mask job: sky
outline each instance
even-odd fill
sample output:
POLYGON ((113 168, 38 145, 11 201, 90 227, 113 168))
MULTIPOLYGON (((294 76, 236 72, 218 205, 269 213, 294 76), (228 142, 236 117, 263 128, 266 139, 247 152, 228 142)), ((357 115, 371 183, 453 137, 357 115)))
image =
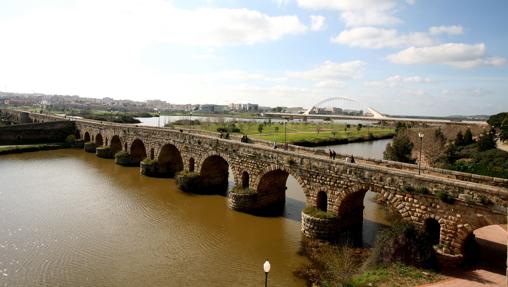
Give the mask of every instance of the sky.
POLYGON ((194 103, 224 104, 249 102, 267 106, 293 106, 309 107, 329 97, 346 97, 387 114, 432 116, 490 114, 508 110, 508 16, 508 0, 295 0, 180 0, 1 0, 0 5, 0 91, 77 95, 85 97, 141 100, 158 99, 177 104, 194 103))

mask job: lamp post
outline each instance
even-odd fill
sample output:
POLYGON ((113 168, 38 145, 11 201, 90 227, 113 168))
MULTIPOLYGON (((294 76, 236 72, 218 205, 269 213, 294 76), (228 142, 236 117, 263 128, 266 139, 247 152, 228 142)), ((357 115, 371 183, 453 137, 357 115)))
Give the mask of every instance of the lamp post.
POLYGON ((189 118, 189 129, 192 129, 192 111, 190 111, 189 118))
POLYGON ((268 279, 268 274, 270 270, 271 266, 268 260, 266 260, 263 265, 263 267, 265 274, 265 287, 269 286, 267 285, 268 279))
POLYGON ((420 133, 419 131, 418 136, 420 140, 420 149, 419 154, 418 169, 418 173, 420 176, 421 172, 421 160, 423 145, 423 139, 424 135, 421 131, 420 133))

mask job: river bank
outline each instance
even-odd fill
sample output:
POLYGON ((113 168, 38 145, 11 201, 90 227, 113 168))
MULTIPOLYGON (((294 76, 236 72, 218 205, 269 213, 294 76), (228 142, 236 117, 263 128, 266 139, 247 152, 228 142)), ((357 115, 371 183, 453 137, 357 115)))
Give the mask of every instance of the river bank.
POLYGON ((32 152, 41 151, 54 150, 61 149, 70 148, 70 145, 65 143, 55 143, 53 144, 42 144, 22 145, 18 145, 0 146, 0 155, 14 154, 19 153, 32 152))

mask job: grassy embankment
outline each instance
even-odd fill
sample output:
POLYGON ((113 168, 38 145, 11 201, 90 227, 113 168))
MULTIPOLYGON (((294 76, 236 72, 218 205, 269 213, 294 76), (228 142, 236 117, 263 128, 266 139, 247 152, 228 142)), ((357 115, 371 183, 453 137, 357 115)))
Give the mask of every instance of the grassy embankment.
POLYGON ((285 134, 283 123, 267 123, 263 124, 257 123, 217 123, 209 122, 191 126, 192 128, 203 130, 216 132, 221 129, 224 129, 231 133, 239 133, 248 135, 249 137, 259 139, 281 143, 285 143, 285 138, 287 133, 287 141, 290 143, 305 146, 313 146, 337 144, 374 140, 393 137, 395 129, 383 127, 370 127, 351 125, 328 123, 288 123, 285 134), (262 129, 260 133, 260 126, 262 129))
POLYGON ((309 258, 311 263, 303 266, 295 272, 296 276, 305 279, 309 286, 337 286, 356 287, 379 286, 389 286, 412 287, 444 279, 445 276, 435 271, 436 264, 434 251, 430 242, 425 234, 412 225, 405 223, 399 219, 395 219, 396 223, 391 227, 383 230, 377 237, 375 246, 371 249, 354 247, 347 243, 347 239, 341 243, 332 243, 303 238, 299 254, 309 258))
POLYGON ((60 149, 69 147, 69 145, 65 143, 57 143, 53 144, 44 144, 22 145, 16 145, 4 146, 0 146, 0 155, 2 155, 16 153, 32 152, 36 151, 51 150, 60 149))

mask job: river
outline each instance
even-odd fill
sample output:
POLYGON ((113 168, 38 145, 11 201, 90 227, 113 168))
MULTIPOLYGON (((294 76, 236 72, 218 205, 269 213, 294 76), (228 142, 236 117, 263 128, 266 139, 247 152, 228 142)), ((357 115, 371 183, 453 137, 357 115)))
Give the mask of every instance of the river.
MULTIPOLYGON (((308 260, 297 254, 300 244, 300 213, 304 206, 304 193, 294 178, 288 178, 285 215, 273 218, 253 216, 229 210, 224 196, 201 196, 184 193, 176 188, 174 180, 151 178, 139 175, 139 169, 122 167, 114 164, 112 160, 101 159, 80 150, 69 149, 0 156, 0 181, 2 185, 0 192, 0 286, 262 286, 264 278, 262 264, 266 258, 271 261, 270 286, 304 286, 304 282, 294 277, 292 272, 308 260)), ((372 244, 378 229, 387 223, 384 210, 373 201, 374 194, 368 192, 365 199, 363 238, 366 245, 372 244)))

